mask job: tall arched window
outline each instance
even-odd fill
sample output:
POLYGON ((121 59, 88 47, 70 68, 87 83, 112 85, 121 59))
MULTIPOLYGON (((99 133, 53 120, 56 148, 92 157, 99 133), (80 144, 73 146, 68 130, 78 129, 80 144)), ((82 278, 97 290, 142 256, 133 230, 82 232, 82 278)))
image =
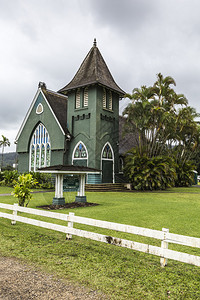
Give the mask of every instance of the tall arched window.
POLYGON ((72 155, 72 164, 74 165, 87 166, 87 164, 88 154, 87 149, 83 142, 80 141, 75 147, 72 155))
POLYGON ((51 149, 50 138, 48 132, 45 127, 42 123, 40 123, 35 130, 32 136, 30 146, 30 157, 29 170, 36 172, 38 168, 43 167, 50 166, 50 161, 51 149))

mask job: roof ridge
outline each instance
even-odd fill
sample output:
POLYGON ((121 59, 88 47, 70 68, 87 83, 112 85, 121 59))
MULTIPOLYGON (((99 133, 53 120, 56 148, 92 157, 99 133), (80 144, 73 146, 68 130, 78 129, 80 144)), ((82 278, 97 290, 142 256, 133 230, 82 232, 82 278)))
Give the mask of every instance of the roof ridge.
POLYGON ((46 89, 42 89, 43 92, 47 91, 48 92, 52 94, 54 94, 59 97, 68 99, 68 97, 66 95, 56 92, 52 90, 46 89))

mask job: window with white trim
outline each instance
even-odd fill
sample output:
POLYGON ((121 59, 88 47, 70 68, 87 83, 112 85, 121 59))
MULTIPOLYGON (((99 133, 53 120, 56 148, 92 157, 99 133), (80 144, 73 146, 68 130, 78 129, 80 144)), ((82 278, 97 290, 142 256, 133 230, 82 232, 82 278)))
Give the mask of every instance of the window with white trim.
POLYGON ((76 92, 76 96, 75 107, 77 109, 81 108, 88 107, 88 87, 84 88, 78 88, 76 92))
POLYGON ((113 156, 111 148, 109 144, 107 143, 104 147, 102 154, 102 159, 113 159, 113 156))
POLYGON ((84 107, 88 107, 88 89, 87 86, 84 90, 84 101, 83 105, 84 107))
POLYGON ((113 110, 112 93, 110 90, 106 90, 106 88, 103 88, 103 99, 102 97, 103 107, 105 109, 107 109, 112 111, 113 110))
POLYGON ((110 90, 108 93, 108 109, 111 110, 113 109, 112 104, 112 93, 110 90))
POLYGON ((103 88, 103 108, 106 108, 106 90, 107 89, 103 88))
POLYGON ((80 141, 75 147, 72 155, 72 164, 75 165, 82 165, 87 166, 88 154, 87 149, 83 142, 80 141))
POLYGON ((73 158, 75 159, 80 158, 85 158, 83 159, 87 158, 87 152, 84 144, 80 142, 76 147, 75 149, 73 158))
POLYGON ((35 130, 32 136, 30 146, 30 157, 29 170, 34 172, 38 170, 38 168, 50 166, 51 148, 50 138, 47 130, 44 125, 40 123, 35 130))
POLYGON ((76 101, 75 108, 80 108, 81 106, 80 93, 80 89, 78 89, 76 93, 76 101))
POLYGON ((43 105, 40 103, 39 103, 36 109, 36 114, 40 114, 43 113, 43 105))

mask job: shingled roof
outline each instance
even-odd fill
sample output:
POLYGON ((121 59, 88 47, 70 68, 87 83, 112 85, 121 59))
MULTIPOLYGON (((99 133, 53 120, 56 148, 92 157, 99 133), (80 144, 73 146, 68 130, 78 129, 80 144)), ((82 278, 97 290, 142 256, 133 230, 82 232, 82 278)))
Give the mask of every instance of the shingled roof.
POLYGON ((60 93, 65 93, 70 90, 89 85, 94 84, 99 84, 109 88, 113 90, 119 94, 123 96, 125 93, 116 83, 113 78, 96 44, 96 40, 94 40, 94 42, 93 46, 82 63, 79 69, 70 83, 58 91, 60 93))
POLYGON ((57 93, 53 91, 47 89, 43 87, 42 90, 45 96, 55 115, 62 128, 67 135, 69 132, 67 128, 67 97, 63 95, 57 93))
POLYGON ((123 155, 128 151, 134 147, 137 147, 138 145, 138 136, 137 131, 129 132, 125 132, 125 128, 124 128, 126 120, 126 118, 122 116, 119 116, 119 154, 122 155, 123 155))

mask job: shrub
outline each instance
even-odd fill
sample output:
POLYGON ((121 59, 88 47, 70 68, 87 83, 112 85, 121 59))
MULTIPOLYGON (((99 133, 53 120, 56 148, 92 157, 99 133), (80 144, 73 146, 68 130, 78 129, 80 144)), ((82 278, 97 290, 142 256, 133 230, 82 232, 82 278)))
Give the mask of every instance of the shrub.
POLYGON ((133 149, 128 152, 125 161, 125 166, 124 170, 125 174, 129 179, 132 184, 132 187, 137 190, 161 190, 174 186, 176 178, 176 173, 174 160, 169 157, 163 156, 158 156, 150 158, 144 153, 141 155, 137 149, 133 149))
POLYGON ((36 187, 40 188, 49 189, 53 189, 54 187, 54 185, 51 174, 44 174, 37 172, 30 172, 30 173, 37 182, 37 186, 36 187))
POLYGON ((192 186, 190 185, 194 184, 194 174, 193 169, 194 171, 194 165, 189 161, 185 161, 187 162, 181 162, 177 163, 176 169, 177 177, 177 178, 175 182, 175 186, 178 187, 183 187, 192 186))
POLYGON ((0 172, 0 183, 1 185, 1 181, 3 180, 3 172, 0 172))
POLYGON ((19 175, 17 171, 15 170, 16 171, 11 171, 5 170, 7 171, 2 172, 2 176, 3 180, 1 181, 1 185, 9 186, 13 186, 15 181, 16 181, 19 175))
POLYGON ((12 194, 14 195, 14 197, 18 198, 18 202, 20 206, 27 206, 30 201, 32 197, 30 188, 34 187, 37 183, 36 181, 31 174, 27 174, 25 175, 20 175, 17 182, 15 182, 14 190, 12 194))

